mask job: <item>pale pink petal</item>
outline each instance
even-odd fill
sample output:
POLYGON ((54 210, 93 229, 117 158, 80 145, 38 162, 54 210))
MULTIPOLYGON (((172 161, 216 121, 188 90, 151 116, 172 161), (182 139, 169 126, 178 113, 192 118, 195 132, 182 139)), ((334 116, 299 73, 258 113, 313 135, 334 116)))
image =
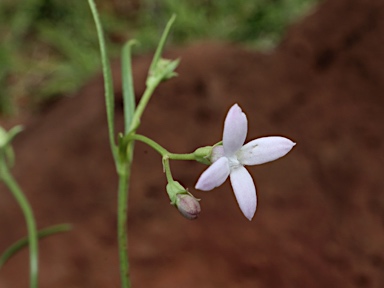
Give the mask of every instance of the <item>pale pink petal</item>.
POLYGON ((213 163, 217 161, 219 159, 224 156, 224 149, 222 145, 218 145, 220 146, 216 146, 212 149, 212 153, 210 159, 211 163, 213 163))
POLYGON ((226 157, 222 157, 219 159, 207 168, 202 174, 198 180, 195 186, 195 188, 200 190, 207 191, 211 190, 214 188, 219 186, 224 183, 228 176, 230 171, 229 166, 228 160, 226 157))
POLYGON ((230 109, 226 117, 224 125, 223 140, 224 151, 226 156, 231 156, 242 147, 246 138, 247 132, 247 119, 246 115, 242 112, 241 108, 235 103, 230 109))
POLYGON ((241 164, 246 165, 254 165, 261 164, 275 160, 287 154, 287 153, 297 144, 286 138, 278 136, 272 136, 270 137, 265 137, 256 139, 249 142, 243 146, 237 154, 238 159, 241 164))
POLYGON ((239 206, 241 210, 245 216, 248 220, 252 220, 256 210, 257 201, 256 194, 256 189, 252 178, 248 171, 242 166, 239 166, 231 170, 230 177, 231 183, 239 206))

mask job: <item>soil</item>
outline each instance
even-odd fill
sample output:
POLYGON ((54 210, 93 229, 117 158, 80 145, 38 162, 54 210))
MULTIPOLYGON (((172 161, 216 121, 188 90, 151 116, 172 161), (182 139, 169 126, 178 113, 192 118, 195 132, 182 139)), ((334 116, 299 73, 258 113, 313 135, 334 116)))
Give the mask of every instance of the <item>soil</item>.
MULTIPOLYGON (((313 13, 288 29, 284 40, 275 51, 265 54, 246 50, 234 44, 212 43, 207 42, 169 50, 167 56, 182 59, 178 72, 180 76, 160 86, 143 116, 140 133, 152 137, 172 152, 187 153, 198 147, 215 143, 221 139, 224 118, 229 107, 237 102, 248 115, 249 125, 248 140, 267 135, 284 135, 298 143, 289 155, 275 162, 249 168, 257 185, 259 209, 251 223, 240 212, 228 182, 210 192, 194 191, 194 184, 206 166, 189 162, 171 163, 174 176, 201 200, 202 212, 197 221, 186 221, 170 204, 164 189, 166 184, 160 157, 140 142, 136 146, 129 203, 129 252, 133 287, 201 287, 384 287, 384 152, 384 2, 380 0, 329 0, 323 2, 313 13)), ((63 99, 25 122, 25 131, 14 142, 17 157, 14 172, 32 205, 40 228, 59 223, 72 223, 74 228, 71 232, 49 237, 40 242, 40 287, 120 287, 116 243, 116 178, 108 143, 103 94, 102 76, 98 75, 73 97, 63 99)), ((20 210, 5 188, 1 185, 0 218, 0 251, 27 232, 20 210)), ((0 273, 0 288, 27 287, 28 276, 27 254, 25 250, 11 260, 0 273)), ((150 56, 144 55, 134 58, 135 92, 138 98, 142 93, 150 56)), ((115 73, 117 127, 121 129, 122 113, 119 64, 112 65, 115 73)))

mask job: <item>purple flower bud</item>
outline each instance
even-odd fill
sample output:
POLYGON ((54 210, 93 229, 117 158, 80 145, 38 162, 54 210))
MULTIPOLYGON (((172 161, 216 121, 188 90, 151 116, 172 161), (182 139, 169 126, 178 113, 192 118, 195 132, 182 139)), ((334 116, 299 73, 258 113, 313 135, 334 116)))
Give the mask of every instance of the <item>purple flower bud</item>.
POLYGON ((187 219, 192 220, 196 219, 201 210, 200 205, 197 199, 189 194, 185 193, 186 194, 178 194, 177 193, 176 206, 181 214, 187 219))

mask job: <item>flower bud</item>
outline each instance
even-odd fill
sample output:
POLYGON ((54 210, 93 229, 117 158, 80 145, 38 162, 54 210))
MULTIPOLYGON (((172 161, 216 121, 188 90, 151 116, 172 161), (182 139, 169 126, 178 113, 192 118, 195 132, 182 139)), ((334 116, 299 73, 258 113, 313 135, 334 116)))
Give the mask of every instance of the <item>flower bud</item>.
POLYGON ((201 210, 200 205, 197 199, 182 186, 178 181, 172 181, 167 184, 166 189, 172 205, 174 205, 184 217, 190 220, 196 219, 201 210))
POLYGON ((153 67, 151 65, 148 77, 146 83, 147 86, 152 86, 161 81, 169 80, 170 79, 178 75, 177 74, 177 73, 173 71, 177 68, 180 59, 172 60, 161 58, 160 58, 153 67))
POLYGON ((177 194, 176 204, 175 204, 179 211, 186 219, 193 220, 197 218, 201 210, 200 205, 197 199, 190 194, 186 194, 177 194))

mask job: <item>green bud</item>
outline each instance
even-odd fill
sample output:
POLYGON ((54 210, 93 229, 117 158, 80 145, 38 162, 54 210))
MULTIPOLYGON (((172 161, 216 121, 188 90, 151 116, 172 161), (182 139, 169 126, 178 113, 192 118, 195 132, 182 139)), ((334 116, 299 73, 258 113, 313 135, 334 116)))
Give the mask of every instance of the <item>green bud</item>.
POLYGON ((178 75, 174 71, 180 62, 179 59, 175 60, 170 60, 162 58, 160 58, 155 65, 149 72, 148 79, 147 77, 146 85, 149 86, 157 85, 159 82, 167 80, 176 76, 178 75))
POLYGON ((205 147, 201 147, 195 150, 194 152, 195 160, 201 163, 208 165, 212 164, 211 163, 210 159, 212 152, 213 147, 211 146, 207 146, 205 147))

